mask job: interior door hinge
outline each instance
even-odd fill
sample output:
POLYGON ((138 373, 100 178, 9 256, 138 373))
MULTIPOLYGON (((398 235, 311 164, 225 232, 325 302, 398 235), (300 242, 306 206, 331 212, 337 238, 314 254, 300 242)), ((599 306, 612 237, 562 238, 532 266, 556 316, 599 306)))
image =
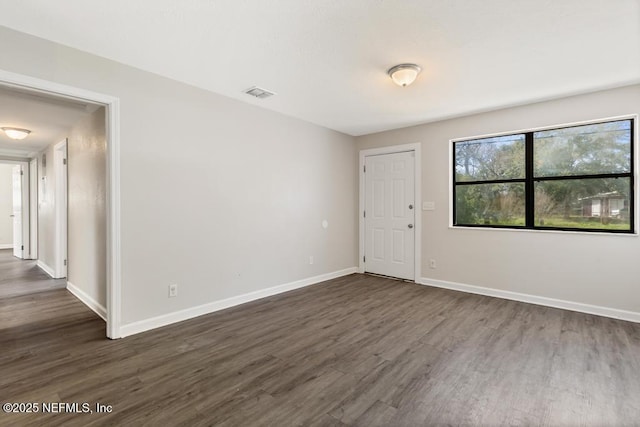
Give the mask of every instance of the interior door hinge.
POLYGON ((363 212, 363 217, 367 218, 366 217, 366 211, 363 212))
POLYGON ((366 173, 366 165, 364 165, 363 168, 363 172, 366 173))
POLYGON ((67 266, 67 261, 65 258, 64 262, 64 266, 67 266))
POLYGON ((66 165, 67 163, 67 159, 65 159, 67 158, 63 159, 63 165, 66 165))
POLYGON ((363 262, 366 262, 366 256, 363 256, 363 262))
POLYGON ((22 245, 21 248, 22 251, 24 251, 24 245, 22 245))

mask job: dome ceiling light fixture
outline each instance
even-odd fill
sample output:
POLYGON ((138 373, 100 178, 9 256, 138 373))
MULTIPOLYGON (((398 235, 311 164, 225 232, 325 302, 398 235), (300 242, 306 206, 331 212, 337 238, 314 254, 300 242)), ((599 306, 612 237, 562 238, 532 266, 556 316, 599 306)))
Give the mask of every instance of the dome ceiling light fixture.
POLYGON ((400 86, 405 87, 413 83, 420 72, 421 71, 421 67, 415 64, 406 63, 397 65, 389 69, 387 73, 390 77, 396 84, 400 86))
POLYGON ((30 130, 18 128, 8 127, 4 127, 0 128, 9 138, 16 140, 21 140, 27 137, 31 132, 30 130))

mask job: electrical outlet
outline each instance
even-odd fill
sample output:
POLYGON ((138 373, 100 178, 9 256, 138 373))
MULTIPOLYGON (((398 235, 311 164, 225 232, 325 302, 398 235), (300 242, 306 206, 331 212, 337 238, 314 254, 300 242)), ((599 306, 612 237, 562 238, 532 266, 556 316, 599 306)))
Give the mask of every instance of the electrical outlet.
POLYGON ((178 284, 170 284, 169 287, 169 297, 176 297, 178 294, 178 284))
POLYGON ((436 260, 434 259, 430 259, 429 265, 431 269, 436 269, 436 260))
POLYGON ((314 264, 314 258, 315 257, 311 256, 309 258, 309 264, 312 265, 314 264))

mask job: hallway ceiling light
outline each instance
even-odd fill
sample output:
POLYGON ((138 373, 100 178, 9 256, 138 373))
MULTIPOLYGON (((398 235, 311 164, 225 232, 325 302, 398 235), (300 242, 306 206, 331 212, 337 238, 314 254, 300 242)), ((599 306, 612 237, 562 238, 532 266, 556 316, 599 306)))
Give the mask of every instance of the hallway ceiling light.
POLYGON ((17 128, 7 127, 1 127, 2 130, 9 138, 17 140, 21 140, 27 137, 31 132, 30 130, 17 128))
POLYGON ((417 76, 421 72, 421 67, 415 64, 400 64, 393 67, 388 70, 388 74, 395 83, 400 86, 405 87, 409 85, 414 82, 417 76))

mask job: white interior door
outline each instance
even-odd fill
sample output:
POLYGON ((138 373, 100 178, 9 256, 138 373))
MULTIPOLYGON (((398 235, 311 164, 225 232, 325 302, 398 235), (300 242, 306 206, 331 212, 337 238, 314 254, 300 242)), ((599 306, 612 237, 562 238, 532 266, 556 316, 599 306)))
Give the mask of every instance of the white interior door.
POLYGON ((378 274, 413 280, 415 279, 415 230, 414 226, 415 210, 414 192, 415 186, 414 178, 415 152, 407 152, 370 156, 365 157, 366 170, 365 175, 365 271, 378 274))
POLYGON ((13 167, 12 174, 12 178, 13 192, 12 196, 13 202, 13 212, 12 216, 13 222, 13 253, 15 257, 23 258, 23 236, 22 215, 23 217, 22 208, 22 165, 17 165, 13 167))
POLYGON ((37 214, 38 210, 38 206, 37 202, 38 198, 38 171, 37 167, 38 161, 37 159, 32 159, 29 165, 29 232, 29 259, 38 259, 38 254, 37 250, 38 246, 38 218, 37 214))
POLYGON ((67 277, 67 182, 67 140, 65 139, 54 146, 55 182, 55 224, 56 246, 56 257, 55 278, 63 278, 67 277))

